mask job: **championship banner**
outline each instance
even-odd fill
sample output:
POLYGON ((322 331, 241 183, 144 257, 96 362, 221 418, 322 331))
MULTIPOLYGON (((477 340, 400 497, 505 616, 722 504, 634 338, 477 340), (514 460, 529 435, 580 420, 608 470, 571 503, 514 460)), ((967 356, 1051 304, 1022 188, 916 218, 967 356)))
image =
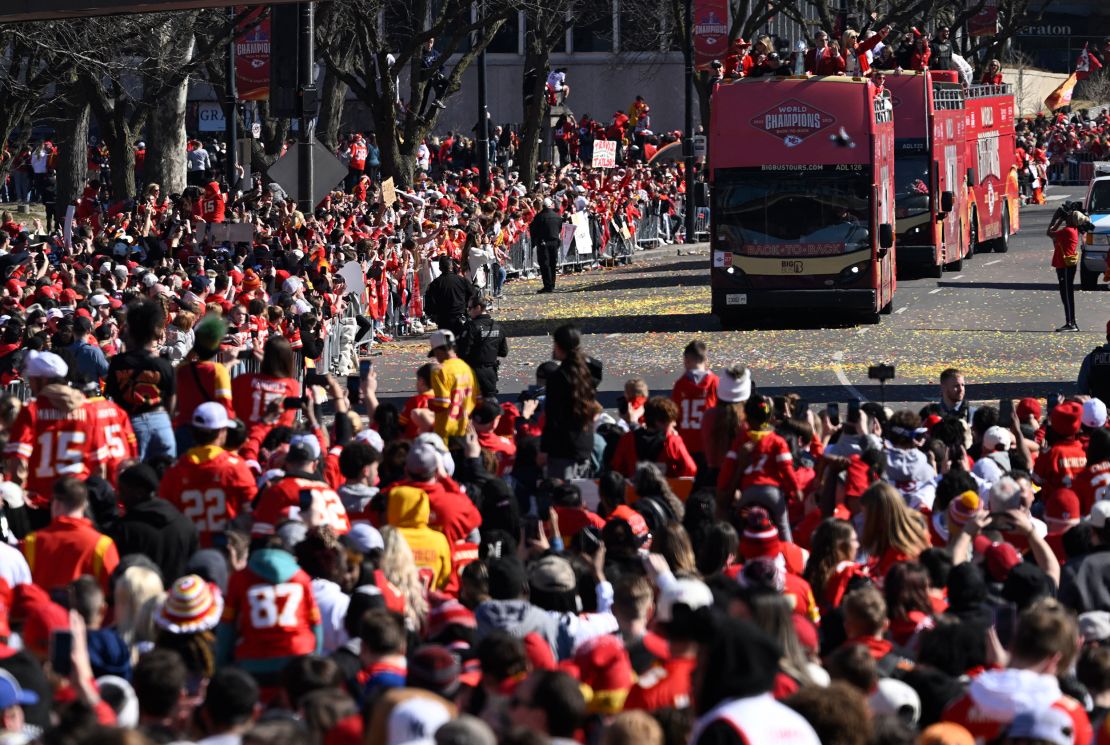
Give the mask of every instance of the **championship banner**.
POLYGON ((1078 81, 1077 75, 1073 72, 1069 77, 1054 90, 1044 101, 1045 108, 1051 112, 1063 107, 1068 106, 1071 102, 1074 89, 1078 81))
POLYGON ((724 60, 729 49, 728 0, 693 0, 693 44, 696 69, 707 69, 713 60, 724 60))
MULTIPOLYGON (((997 33, 999 9, 999 0, 985 0, 983 7, 967 21, 967 31, 970 36, 993 36, 997 33)), ((977 0, 968 0, 969 7, 973 7, 978 4, 977 0)))
MULTIPOLYGON (((270 19, 268 15, 258 20, 269 9, 263 6, 253 9, 240 25, 240 29, 245 29, 235 40, 235 58, 237 98, 244 101, 267 100, 269 96, 270 74, 270 19)), ((247 9, 243 6, 235 6, 236 13, 241 13, 247 9)))

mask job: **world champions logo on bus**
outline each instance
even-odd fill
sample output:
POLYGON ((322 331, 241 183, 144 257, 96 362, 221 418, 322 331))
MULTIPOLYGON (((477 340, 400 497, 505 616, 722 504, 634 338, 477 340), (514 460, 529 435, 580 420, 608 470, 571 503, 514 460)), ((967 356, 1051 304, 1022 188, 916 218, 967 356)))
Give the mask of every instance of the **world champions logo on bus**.
POLYGON ((800 101, 792 99, 781 103, 751 119, 751 125, 783 140, 787 147, 795 147, 812 135, 832 125, 837 120, 833 116, 800 101))

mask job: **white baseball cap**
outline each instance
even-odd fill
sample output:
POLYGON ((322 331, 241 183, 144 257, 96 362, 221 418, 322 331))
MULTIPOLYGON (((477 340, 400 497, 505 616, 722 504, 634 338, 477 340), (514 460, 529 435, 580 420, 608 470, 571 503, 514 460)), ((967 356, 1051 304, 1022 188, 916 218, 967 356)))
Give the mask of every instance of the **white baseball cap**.
POLYGON ((455 344, 456 338, 453 332, 447 329, 441 329, 432 333, 430 337, 430 351, 428 355, 430 358, 436 349, 450 344, 452 346, 455 344))
POLYGON ((196 408, 192 416, 192 425, 201 429, 214 430, 229 428, 232 423, 228 416, 225 406, 218 402, 206 402, 196 408))
POLYGON ((101 307, 109 305, 109 300, 103 295, 99 294, 95 294, 88 299, 88 303, 95 308, 101 307))
POLYGON ((303 282, 297 277, 289 277, 283 282, 282 289, 289 294, 294 294, 303 288, 303 282))
POLYGON ((1091 398, 1084 402, 1082 411, 1081 420, 1082 426, 1094 429, 1098 429, 1104 427, 1107 421, 1107 409, 1106 404, 1097 398, 1091 398))
POLYGON ((1096 529, 1102 529, 1110 518, 1110 500, 1099 500, 1093 504, 1089 515, 1086 519, 1086 522, 1096 529))
POLYGON ((369 445, 375 449, 380 453, 384 450, 385 443, 381 435, 375 430, 368 428, 360 431, 354 437, 355 441, 363 442, 369 445))
POLYGON ((61 357, 51 352, 42 352, 35 350, 30 350, 25 357, 24 373, 29 378, 65 378, 68 373, 68 365, 61 357))
POLYGON ((661 591, 656 608, 655 618, 658 622, 667 623, 673 620, 675 606, 683 605, 692 610, 713 605, 714 598, 711 591, 707 585, 700 580, 689 578, 680 578, 670 583, 661 591))
POLYGON ((1009 450, 1013 442, 1013 436, 1009 430, 999 426, 992 426, 987 429, 983 437, 982 446, 984 452, 995 452, 1001 444, 1003 450, 1009 450))

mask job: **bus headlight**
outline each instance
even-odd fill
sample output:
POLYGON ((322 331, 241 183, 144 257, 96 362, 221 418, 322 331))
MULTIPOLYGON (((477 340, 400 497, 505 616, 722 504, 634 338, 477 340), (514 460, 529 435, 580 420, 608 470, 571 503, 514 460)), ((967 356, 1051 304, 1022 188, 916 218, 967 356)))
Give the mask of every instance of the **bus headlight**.
POLYGON ((870 261, 863 261, 849 266, 842 270, 837 276, 837 283, 844 284, 848 284, 856 282, 863 278, 867 277, 870 269, 870 261))

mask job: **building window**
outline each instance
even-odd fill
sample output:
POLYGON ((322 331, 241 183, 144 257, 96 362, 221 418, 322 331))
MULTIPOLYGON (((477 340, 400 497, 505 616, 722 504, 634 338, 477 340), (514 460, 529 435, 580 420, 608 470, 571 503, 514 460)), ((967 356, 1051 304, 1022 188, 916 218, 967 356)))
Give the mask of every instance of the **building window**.
POLYGON ((661 0, 619 0, 619 43, 620 51, 629 52, 659 52, 670 44, 670 25, 667 4, 661 0))
POLYGON ((608 2, 600 3, 589 4, 584 8, 583 13, 576 15, 573 30, 573 49, 574 53, 595 52, 613 52, 613 5, 608 2))
POLYGON ((488 53, 509 54, 520 54, 519 44, 521 23, 521 13, 512 13, 495 35, 487 49, 488 53))

